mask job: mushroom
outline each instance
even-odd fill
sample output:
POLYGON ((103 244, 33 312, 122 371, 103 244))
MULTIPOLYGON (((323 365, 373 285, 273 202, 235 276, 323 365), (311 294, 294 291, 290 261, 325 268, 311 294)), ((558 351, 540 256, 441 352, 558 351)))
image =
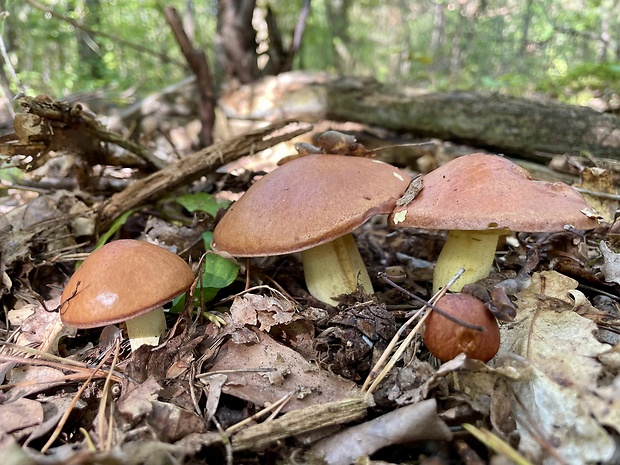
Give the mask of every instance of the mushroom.
POLYGON ((373 216, 391 212, 397 200, 406 190, 409 180, 405 173, 386 163, 370 159, 337 155, 313 154, 293 160, 277 168, 253 184, 239 200, 231 206, 214 230, 212 246, 214 250, 238 257, 272 256, 300 252, 308 291, 316 298, 331 305, 338 305, 334 297, 356 291, 358 284, 368 293, 374 293, 371 282, 351 232, 373 216))
POLYGON ((437 358, 443 362, 449 361, 461 353, 465 353, 467 357, 476 359, 486 362, 495 356, 500 347, 500 333, 497 321, 481 301, 470 295, 462 293, 455 293, 445 295, 436 302, 435 306, 451 316, 472 325, 482 327, 484 331, 469 328, 447 318, 438 312, 432 311, 426 320, 423 341, 428 350, 437 358))
POLYGON ((448 239, 437 260, 433 280, 433 288, 435 292, 441 288, 463 267, 465 272, 450 289, 459 292, 464 285, 475 282, 488 276, 492 266, 499 237, 511 231, 544 232, 562 231, 567 224, 579 230, 592 229, 598 225, 591 208, 577 191, 564 183, 551 183, 532 180, 527 171, 503 157, 484 154, 472 154, 457 158, 422 177, 424 187, 408 205, 397 206, 388 219, 390 225, 410 228, 443 229, 449 230, 448 239))
POLYGON ((92 328, 125 321, 133 352, 142 345, 157 345, 166 325, 162 305, 188 290, 193 282, 195 276, 188 264, 175 254, 154 244, 136 240, 118 240, 106 244, 89 255, 69 280, 62 294, 60 314, 63 324, 77 328, 92 328))

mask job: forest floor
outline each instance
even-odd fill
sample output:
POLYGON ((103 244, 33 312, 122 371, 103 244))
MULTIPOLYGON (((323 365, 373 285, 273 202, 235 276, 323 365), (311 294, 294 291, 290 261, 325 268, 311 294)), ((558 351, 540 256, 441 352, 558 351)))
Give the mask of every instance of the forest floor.
MULTIPOLYGON (((424 346, 421 333, 405 322, 431 298, 434 263, 446 240, 446 232, 389 228, 384 216, 374 217, 354 232, 376 294, 366 295, 360 290, 331 307, 308 294, 298 254, 238 261, 239 269, 207 254, 212 231, 227 205, 293 150, 289 142, 208 170, 113 219, 105 230, 96 230, 98 217, 123 189, 149 178, 150 169, 132 159, 131 165, 113 166, 100 161, 111 153, 66 126, 44 156, 29 155, 18 160, 29 171, 15 180, 2 179, 4 196, 0 198, 0 294, 6 318, 0 323, 0 455, 7 464, 385 463, 437 464, 618 463, 620 457, 620 242, 613 215, 590 232, 511 233, 500 244, 491 276, 479 284, 487 288, 517 276, 535 254, 537 267, 527 271, 531 284, 513 294, 516 317, 500 322, 500 352, 487 364, 461 355, 442 364, 424 346), (124 324, 75 331, 61 325, 61 294, 77 263, 102 242, 131 237, 169 248, 190 263, 198 279, 193 288, 195 299, 166 309, 167 330, 158 347, 143 346, 133 353, 122 336, 124 324)), ((141 141, 154 153, 178 151, 166 164, 191 152, 192 133, 170 126, 141 141)), ((412 177, 474 150, 434 141, 406 167, 412 177)), ((332 128, 354 132, 362 142, 372 129, 326 122, 318 123, 310 135, 332 128)), ((44 126, 39 118, 15 127, 36 155, 43 152, 25 130, 44 126)), ((609 190, 598 198, 600 208, 615 212, 618 200, 609 190)), ((313 142, 308 134, 295 142, 313 142)))

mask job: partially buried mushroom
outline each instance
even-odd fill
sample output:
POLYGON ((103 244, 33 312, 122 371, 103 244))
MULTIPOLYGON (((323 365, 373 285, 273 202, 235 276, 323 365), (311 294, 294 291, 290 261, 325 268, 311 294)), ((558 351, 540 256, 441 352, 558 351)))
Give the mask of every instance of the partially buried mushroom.
POLYGON ((154 244, 136 240, 119 240, 108 243, 90 254, 71 277, 62 294, 60 314, 63 324, 78 328, 91 328, 125 321, 133 352, 142 345, 157 345, 166 325, 162 305, 188 290, 193 282, 195 276, 188 264, 175 254, 154 244))
POLYGON ((481 301, 470 295, 461 293, 456 293, 445 295, 436 302, 435 306, 447 314, 463 322, 480 327, 481 331, 467 327, 455 321, 449 319, 434 310, 425 321, 424 343, 431 353, 441 361, 445 362, 452 359, 461 353, 465 353, 468 357, 486 362, 493 358, 499 349, 500 345, 500 333, 497 321, 481 301))
POLYGON ((567 225, 579 230, 587 230, 596 227, 598 223, 591 208, 575 189, 565 184, 534 181, 526 170, 500 156, 481 154, 471 154, 454 159, 423 177, 423 188, 410 204, 397 207, 388 219, 390 225, 398 227, 449 230, 448 239, 437 260, 433 281, 433 291, 439 290, 463 267, 465 272, 450 289, 459 292, 464 285, 475 282, 488 276, 492 266, 499 237, 511 231, 534 232, 561 232, 567 225))
POLYGON ((351 232, 373 216, 391 212, 398 198, 405 192, 410 180, 406 174, 393 166, 376 160, 347 156, 314 154, 295 159, 269 173, 252 185, 240 199, 232 205, 214 230, 212 249, 238 257, 254 257, 280 255, 301 252, 306 283, 311 294, 323 302, 336 305, 335 297, 355 291, 359 283, 368 294, 373 292, 371 282, 351 232))

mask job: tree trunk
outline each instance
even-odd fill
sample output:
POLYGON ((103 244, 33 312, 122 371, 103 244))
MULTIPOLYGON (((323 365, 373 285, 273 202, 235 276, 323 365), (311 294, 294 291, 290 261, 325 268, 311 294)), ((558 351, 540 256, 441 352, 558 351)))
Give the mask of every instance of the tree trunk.
POLYGON ((252 24, 253 13, 256 4, 256 0, 218 0, 218 24, 216 40, 217 44, 216 57, 219 66, 224 72, 227 81, 236 79, 243 84, 255 81, 259 76, 259 71, 257 63, 256 34, 252 24))
POLYGON ((593 156, 620 159, 620 117, 612 114, 600 113, 585 107, 567 105, 550 101, 543 102, 497 94, 471 92, 430 93, 381 85, 373 80, 327 78, 323 75, 312 75, 297 73, 280 75, 268 81, 263 81, 249 90, 243 88, 233 94, 222 96, 220 103, 230 117, 274 119, 285 117, 301 118, 307 121, 325 118, 340 121, 351 121, 403 132, 413 133, 418 136, 443 139, 533 160, 548 160, 552 155, 589 153, 593 156))

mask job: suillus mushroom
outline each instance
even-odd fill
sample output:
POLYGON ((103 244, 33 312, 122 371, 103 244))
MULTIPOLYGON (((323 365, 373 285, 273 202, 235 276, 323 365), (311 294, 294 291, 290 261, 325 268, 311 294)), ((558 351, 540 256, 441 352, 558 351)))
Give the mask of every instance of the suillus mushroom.
POLYGON ((231 206, 214 230, 212 246, 214 250, 238 257, 255 257, 279 255, 300 252, 308 291, 316 298, 332 305, 337 305, 335 297, 355 291, 359 285, 369 294, 373 293, 371 281, 351 233, 374 215, 391 213, 397 200, 406 190, 409 180, 405 173, 386 163, 370 159, 337 155, 312 154, 290 161, 264 176, 251 186, 241 198, 231 206))
POLYGON ((580 230, 593 229, 597 224, 592 209, 575 189, 563 183, 551 183, 532 180, 530 174, 524 169, 503 157, 484 154, 471 154, 454 159, 423 177, 423 188, 410 203, 395 208, 388 220, 390 225, 399 227, 449 230, 448 239, 437 260, 433 280, 433 288, 435 292, 441 288, 463 267, 465 272, 450 289, 459 292, 464 285, 475 282, 488 276, 492 266, 499 237, 511 231, 530 232, 560 232, 568 225, 580 230))
POLYGON ((423 341, 428 350, 438 359, 443 362, 449 361, 461 353, 465 353, 468 357, 486 362, 493 358, 499 349, 500 345, 500 333, 497 321, 481 301, 468 294, 460 293, 454 293, 445 295, 436 302, 435 306, 456 319, 484 329, 483 331, 469 328, 447 318, 433 310, 426 320, 423 341))
POLYGON ((133 352, 142 345, 157 345, 166 325, 162 305, 188 290, 193 282, 195 276, 188 264, 175 254, 159 246, 142 241, 128 239, 110 242, 89 255, 71 277, 62 294, 60 313, 63 324, 77 328, 90 328, 125 322, 133 352))

